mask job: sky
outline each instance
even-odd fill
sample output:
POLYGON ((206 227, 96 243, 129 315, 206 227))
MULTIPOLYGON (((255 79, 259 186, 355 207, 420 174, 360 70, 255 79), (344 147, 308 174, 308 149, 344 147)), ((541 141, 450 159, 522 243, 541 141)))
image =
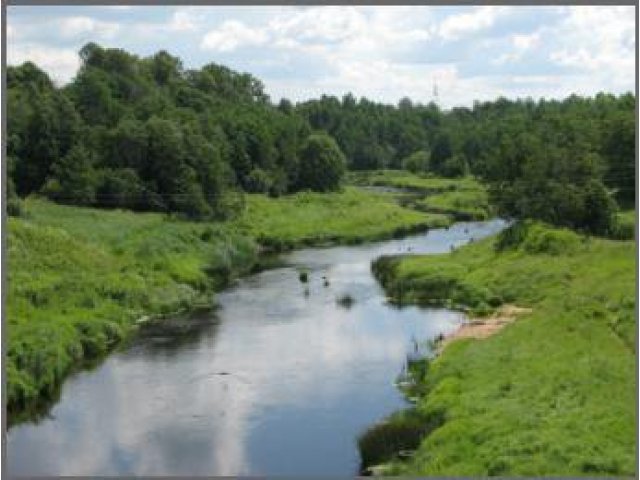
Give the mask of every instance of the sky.
POLYGON ((600 91, 616 93, 635 92, 635 15, 634 6, 296 6, 8 6, 7 11, 7 61, 11 66, 31 59, 61 85, 74 78, 80 63, 77 52, 88 41, 146 56, 163 49, 181 58, 185 68, 197 68, 212 62, 255 75, 264 83, 266 91, 276 103, 283 96, 296 102, 326 94, 341 96, 347 93, 386 103, 397 103, 403 96, 424 104, 435 100, 441 107, 470 106, 474 100, 492 100, 500 96, 511 98, 563 98, 571 94, 593 95, 600 91))

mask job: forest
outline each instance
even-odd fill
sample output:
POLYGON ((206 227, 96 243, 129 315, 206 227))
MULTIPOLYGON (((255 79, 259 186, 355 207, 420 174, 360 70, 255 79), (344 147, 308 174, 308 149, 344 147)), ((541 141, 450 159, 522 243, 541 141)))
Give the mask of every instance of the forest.
POLYGON ((7 143, 9 214, 20 215, 20 198, 36 193, 63 204, 174 213, 192 219, 224 219, 236 217, 244 202, 244 193, 265 193, 275 197, 303 190, 328 191, 339 189, 346 170, 405 169, 414 173, 450 177, 475 176, 488 186, 491 201, 504 218, 530 218, 599 235, 615 234, 615 210, 633 205, 635 194, 635 95, 598 94, 593 99, 574 96, 561 100, 504 99, 445 110, 432 103, 426 105, 404 98, 396 105, 386 105, 348 94, 341 98, 327 96, 294 104, 285 98, 274 104, 259 79, 211 62, 199 69, 186 69, 180 59, 164 51, 143 58, 120 49, 108 49, 91 42, 79 50, 82 65, 72 83, 59 87, 31 61, 7 70, 7 143))

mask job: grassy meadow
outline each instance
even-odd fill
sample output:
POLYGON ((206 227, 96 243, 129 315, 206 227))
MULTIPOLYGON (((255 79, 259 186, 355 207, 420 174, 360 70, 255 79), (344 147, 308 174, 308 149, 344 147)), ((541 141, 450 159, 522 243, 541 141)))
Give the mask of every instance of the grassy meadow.
POLYGON ((447 304, 485 314, 500 304, 511 303, 533 311, 487 339, 459 339, 448 345, 438 358, 421 361, 414 369, 416 412, 424 417, 441 419, 419 443, 414 454, 403 460, 388 454, 382 472, 386 474, 483 476, 488 475, 635 475, 636 396, 635 243, 581 236, 571 231, 528 223, 495 237, 459 248, 450 254, 383 258, 374 263, 374 271, 391 297, 400 303, 447 304))
POLYGON ((248 195, 246 210, 243 215, 236 223, 237 228, 248 235, 257 239, 259 244, 276 249, 288 249, 296 246, 338 243, 359 243, 364 241, 388 238, 417 231, 448 226, 452 223, 452 218, 444 214, 418 212, 410 209, 400 207, 389 194, 365 191, 348 185, 343 191, 331 194, 308 192, 303 192, 272 199, 263 195, 248 195))

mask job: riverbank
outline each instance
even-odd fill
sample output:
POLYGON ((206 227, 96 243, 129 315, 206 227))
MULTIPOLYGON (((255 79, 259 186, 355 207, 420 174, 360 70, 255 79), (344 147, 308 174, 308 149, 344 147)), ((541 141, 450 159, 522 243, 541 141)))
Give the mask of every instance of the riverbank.
POLYGON ((23 202, 23 216, 8 220, 8 268, 7 325, 9 332, 7 350, 7 401, 12 421, 29 415, 45 400, 55 399, 63 379, 74 369, 100 358, 135 330, 140 319, 177 314, 195 308, 213 307, 214 294, 234 279, 258 267, 264 251, 281 251, 299 246, 335 243, 354 243, 391 237, 451 224, 453 220, 446 215, 429 215, 399 206, 393 196, 347 187, 342 192, 329 194, 302 193, 275 199, 260 195, 247 195, 246 211, 235 221, 213 223, 189 222, 162 214, 70 207, 32 198, 23 202))
POLYGON ((635 317, 635 242, 582 237, 570 231, 530 224, 525 228, 513 228, 499 236, 470 244, 445 255, 386 257, 374 262, 373 271, 395 303, 440 304, 467 308, 471 313, 488 315, 501 305, 510 303, 533 310, 485 339, 461 338, 451 342, 436 359, 419 361, 412 368, 413 385, 410 389, 418 419, 440 419, 431 423, 402 459, 389 453, 375 472, 391 475, 635 475, 636 322, 635 317))
POLYGON ((352 172, 350 176, 350 181, 358 185, 377 187, 387 187, 391 189, 398 189, 405 192, 401 197, 403 205, 426 213, 446 215, 458 221, 477 221, 486 220, 494 216, 495 212, 489 203, 488 195, 485 187, 474 178, 470 176, 458 178, 443 178, 426 175, 419 175, 399 170, 376 170, 372 171, 352 172))

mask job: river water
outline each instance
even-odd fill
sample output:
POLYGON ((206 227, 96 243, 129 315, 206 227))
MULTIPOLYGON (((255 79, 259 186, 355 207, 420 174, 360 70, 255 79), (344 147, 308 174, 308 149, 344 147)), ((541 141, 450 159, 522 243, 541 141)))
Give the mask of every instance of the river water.
POLYGON ((242 279, 216 297, 221 308, 214 312, 147 326, 127 346, 112 354, 94 370, 76 373, 65 382, 59 400, 44 420, 13 426, 8 432, 7 457, 9 474, 23 475, 355 475, 360 465, 356 437, 369 426, 407 404, 394 383, 410 356, 428 354, 427 341, 457 328, 464 319, 461 314, 444 309, 406 307, 399 309, 386 303, 384 293, 370 272, 370 262, 381 255, 403 253, 441 253, 504 228, 504 222, 495 220, 487 222, 469 222, 402 239, 355 246, 300 250, 283 256, 284 265, 242 279), (350 306, 336 302, 345 293, 354 299, 350 306), (299 269, 309 270, 309 282, 299 281, 299 269))

